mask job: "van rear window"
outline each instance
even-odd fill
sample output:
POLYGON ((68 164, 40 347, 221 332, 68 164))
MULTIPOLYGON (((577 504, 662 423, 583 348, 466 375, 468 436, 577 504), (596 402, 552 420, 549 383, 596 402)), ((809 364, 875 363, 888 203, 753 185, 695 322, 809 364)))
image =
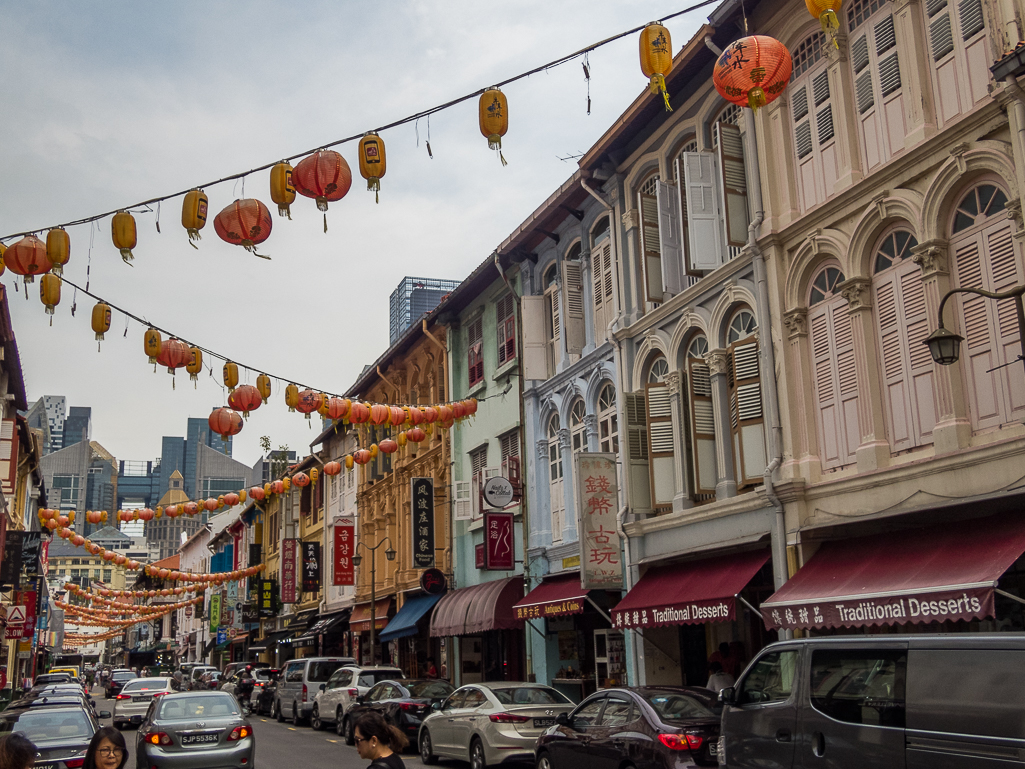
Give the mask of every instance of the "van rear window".
POLYGON ((320 661, 311 663, 309 667, 308 676, 308 681, 319 683, 328 681, 333 672, 347 663, 343 660, 334 660, 332 661, 320 661))
POLYGON ((903 728, 905 724, 906 651, 901 649, 877 650, 849 649, 825 649, 813 651, 811 669, 811 695, 813 707, 831 718, 849 723, 903 728))

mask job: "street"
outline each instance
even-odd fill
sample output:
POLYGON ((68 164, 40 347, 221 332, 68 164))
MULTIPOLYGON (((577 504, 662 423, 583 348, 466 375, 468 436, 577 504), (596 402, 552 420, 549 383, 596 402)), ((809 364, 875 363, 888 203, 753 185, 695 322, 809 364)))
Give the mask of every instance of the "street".
MULTIPOLYGON (((360 758, 355 747, 346 745, 343 739, 331 731, 316 732, 307 726, 296 727, 287 722, 278 724, 276 720, 261 716, 253 716, 252 720, 256 742, 257 764, 262 767, 290 767, 296 765, 297 759, 301 757, 304 767, 319 767, 337 769, 354 769, 367 766, 368 762, 360 758)), ((123 730, 130 754, 125 769, 135 769, 135 748, 138 732, 134 727, 123 730)), ((114 700, 104 698, 102 688, 94 687, 93 694, 97 703, 97 710, 113 711, 114 700)), ((411 769, 425 769, 417 754, 411 751, 402 755, 404 763, 411 769)), ((460 769, 468 765, 442 760, 438 763, 460 769)), ((104 725, 111 725, 109 718, 100 722, 104 725)))

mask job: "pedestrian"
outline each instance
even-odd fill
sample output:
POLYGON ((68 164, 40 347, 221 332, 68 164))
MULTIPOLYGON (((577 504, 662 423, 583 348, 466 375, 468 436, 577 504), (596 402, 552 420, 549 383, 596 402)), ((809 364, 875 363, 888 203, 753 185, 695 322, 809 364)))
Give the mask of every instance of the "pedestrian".
POLYGON ((434 658, 432 657, 427 657, 427 665, 426 678, 437 678, 438 674, 434 658))
POLYGON ((0 737, 0 769, 32 769, 35 762, 37 749, 35 745, 20 733, 9 733, 0 737))
POLYGON ((709 664, 716 662, 720 664, 723 671, 735 677, 738 672, 736 668, 739 661, 738 657, 732 653, 731 645, 725 641, 719 644, 718 650, 711 655, 708 660, 709 664))
POLYGON ((396 727, 387 723, 381 714, 371 710, 359 716, 354 727, 355 744, 361 758, 371 760, 370 769, 405 769, 403 761, 396 751, 402 751, 409 743, 405 735, 396 727))
POLYGON ((707 683, 706 688, 717 694, 723 689, 734 686, 735 680, 733 676, 723 670, 722 665, 718 662, 711 662, 709 665, 710 677, 707 683))
POLYGON ((99 729, 94 735, 88 746, 82 769, 123 769, 128 759, 128 751, 125 739, 119 730, 111 726, 106 726, 99 729))

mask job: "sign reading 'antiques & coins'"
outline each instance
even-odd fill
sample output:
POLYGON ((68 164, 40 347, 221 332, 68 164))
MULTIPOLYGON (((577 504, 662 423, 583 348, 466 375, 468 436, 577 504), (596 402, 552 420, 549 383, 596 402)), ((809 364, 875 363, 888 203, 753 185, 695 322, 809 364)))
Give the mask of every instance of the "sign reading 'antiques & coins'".
POLYGON ((419 569, 432 568, 435 564, 434 522, 434 482, 432 478, 411 478, 411 484, 413 567, 419 569))

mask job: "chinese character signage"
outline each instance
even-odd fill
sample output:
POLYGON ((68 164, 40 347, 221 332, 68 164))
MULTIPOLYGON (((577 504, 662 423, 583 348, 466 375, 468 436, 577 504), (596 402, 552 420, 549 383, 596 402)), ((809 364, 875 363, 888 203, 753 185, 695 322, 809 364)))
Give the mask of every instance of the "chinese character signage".
POLYGON ((515 565, 513 513, 505 513, 489 512, 484 515, 485 544, 484 549, 486 570, 501 571, 513 570, 515 565))
POLYGON ((282 539, 281 562, 281 602, 287 604, 293 604, 297 602, 297 585, 296 580, 297 572, 298 540, 291 538, 282 539))
POLYGON ((312 541, 302 541, 302 575, 303 591, 312 593, 319 592, 321 585, 320 565, 321 559, 321 547, 320 542, 312 541))
POLYGON ((23 539, 25 531, 7 531, 0 566, 0 584, 13 585, 18 585, 22 562, 23 539))
POLYGON ((578 597, 568 599, 525 606, 514 606, 515 618, 526 620, 548 617, 566 616, 583 612, 585 608, 585 598, 578 597))
POLYGON ((616 529, 618 501, 616 454, 580 453, 575 455, 577 484, 578 528, 581 551, 581 585, 583 589, 623 589, 623 578, 620 543, 616 529))
POLYGON ((432 478, 412 478, 411 483, 413 567, 418 569, 433 568, 435 564, 434 533, 434 482, 432 478))
POLYGON ((219 625, 221 610, 221 596, 218 592, 210 596, 209 613, 209 627, 211 632, 215 632, 219 625))
POLYGON ((277 610, 276 593, 274 580, 270 579, 260 579, 259 602, 258 608, 260 617, 272 617, 276 615, 277 610))
POLYGON ((344 518, 334 526, 334 562, 333 585, 338 586, 350 586, 355 584, 355 573, 352 559, 355 549, 355 527, 354 520, 350 518, 344 518))
POLYGON ((50 542, 49 540, 42 540, 40 551, 41 575, 47 577, 49 573, 49 566, 48 549, 50 542))

